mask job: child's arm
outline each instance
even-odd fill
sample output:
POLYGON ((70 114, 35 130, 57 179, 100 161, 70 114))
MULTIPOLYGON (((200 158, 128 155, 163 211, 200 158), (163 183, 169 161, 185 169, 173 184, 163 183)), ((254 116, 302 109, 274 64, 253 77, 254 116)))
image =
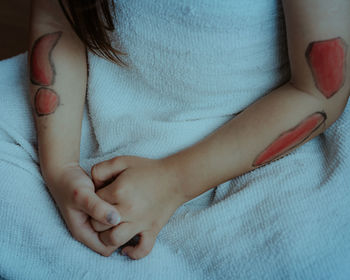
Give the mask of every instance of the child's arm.
POLYGON ((292 80, 285 85, 271 92, 247 108, 239 115, 198 143, 171 156, 161 159, 148 159, 132 156, 121 156, 96 164, 92 170, 92 177, 98 190, 99 196, 115 206, 125 223, 113 228, 93 221, 94 228, 99 231, 101 240, 106 244, 118 247, 124 244, 137 234, 141 237, 136 247, 126 244, 122 251, 135 260, 145 256, 151 251, 157 235, 179 205, 228 180, 279 158, 321 133, 335 121, 343 111, 349 96, 350 78, 346 68, 350 61, 347 46, 350 42, 349 18, 350 0, 285 0, 284 5, 287 25, 288 41, 292 75, 292 80))
POLYGON ((349 54, 350 34, 349 28, 350 24, 350 1, 346 0, 329 1, 325 0, 283 0, 286 22, 289 53, 292 77, 289 83, 275 90, 247 108, 237 116, 201 142, 166 159, 170 165, 178 171, 179 177, 184 179, 181 185, 187 199, 193 198, 213 187, 232 178, 284 156, 289 152, 321 133, 338 119, 345 107, 349 96, 350 84, 349 73, 350 58, 349 54))
POLYGON ((30 35, 28 61, 30 80, 30 98, 33 109, 37 133, 40 164, 43 177, 65 220, 69 229, 74 237, 99 253, 109 255, 112 251, 102 244, 91 227, 88 218, 91 216, 103 223, 112 224, 116 222, 111 219, 114 208, 96 195, 92 181, 79 165, 80 142, 82 117, 87 81, 86 48, 76 35, 64 15, 57 1, 53 0, 31 0, 30 35))
POLYGON ((72 30, 61 11, 57 1, 33 0, 31 12, 30 39, 28 61, 30 80, 31 101, 33 108, 38 136, 40 162, 43 175, 45 179, 49 179, 57 173, 57 169, 68 163, 79 163, 79 151, 81 126, 87 79, 87 70, 85 54, 85 47, 72 30))

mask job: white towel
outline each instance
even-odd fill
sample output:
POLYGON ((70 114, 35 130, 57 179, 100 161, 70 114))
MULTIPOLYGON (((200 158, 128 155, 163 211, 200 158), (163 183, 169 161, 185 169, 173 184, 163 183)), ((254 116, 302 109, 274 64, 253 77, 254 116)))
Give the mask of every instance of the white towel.
POLYGON ((276 0, 251 1, 217 1, 207 0, 200 3, 196 0, 184 1, 171 0, 163 1, 135 1, 124 0, 116 1, 118 22, 116 36, 129 56, 126 60, 131 68, 127 70, 89 54, 91 77, 90 81, 89 108, 98 146, 98 154, 105 154, 117 150, 121 154, 134 154, 152 157, 163 157, 180 150, 202 139, 273 88, 287 81, 289 77, 289 68, 281 8, 276 0))
MULTIPOLYGON (((146 257, 136 262, 114 253, 110 258, 100 256, 72 238, 65 226, 41 178, 36 149, 36 137, 28 99, 27 52, 0 62, 0 224, 0 277, 7 279, 350 279, 350 189, 350 106, 348 105, 340 118, 325 132, 282 159, 229 181, 179 208, 159 234, 152 252, 146 257)), ((128 52, 132 69, 126 70, 89 53, 90 69, 89 91, 83 119, 81 154, 81 164, 88 171, 94 163, 118 155, 134 155, 155 158, 166 156, 193 144, 233 117, 236 113, 286 80, 288 75, 281 10, 277 0, 244 1, 138 1, 117 1, 119 18, 118 32, 122 43, 128 52)))

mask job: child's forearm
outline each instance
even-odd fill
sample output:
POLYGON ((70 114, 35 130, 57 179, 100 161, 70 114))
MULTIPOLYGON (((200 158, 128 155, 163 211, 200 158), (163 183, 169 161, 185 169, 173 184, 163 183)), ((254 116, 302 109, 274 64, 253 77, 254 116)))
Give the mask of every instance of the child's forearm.
POLYGON ((31 5, 30 32, 28 59, 30 98, 33 110, 37 132, 38 147, 41 169, 45 180, 57 173, 57 169, 68 163, 79 163, 79 158, 82 116, 87 80, 87 71, 85 47, 78 38, 65 20, 57 1, 34 0, 31 5))
POLYGON ((325 101, 298 90, 289 84, 275 90, 251 106, 203 140, 191 147, 164 159, 167 165, 177 172, 177 177, 186 179, 180 182, 181 190, 185 195, 187 200, 191 199, 211 188, 230 179, 268 163, 285 155, 297 147, 321 133, 336 120, 342 111, 346 103, 348 92, 339 92, 337 98, 330 101, 325 101))
POLYGON ((289 55, 292 75, 290 83, 278 88, 248 107, 241 113, 205 139, 193 146, 169 157, 164 159, 166 165, 170 166, 180 181, 180 192, 184 194, 187 200, 192 198, 215 186, 241 174, 280 158, 322 132, 338 118, 344 109, 349 96, 350 86, 350 79, 348 69, 350 62, 348 47, 350 40, 349 26, 350 20, 348 13, 350 9, 350 2, 342 0, 329 1, 325 0, 282 0, 285 13, 289 55))

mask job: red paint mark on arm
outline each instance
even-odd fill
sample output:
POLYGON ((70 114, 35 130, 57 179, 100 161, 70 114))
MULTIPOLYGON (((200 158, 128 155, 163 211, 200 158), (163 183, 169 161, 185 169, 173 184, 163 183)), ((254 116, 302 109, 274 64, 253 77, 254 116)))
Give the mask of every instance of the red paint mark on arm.
POLYGON ((341 38, 335 38, 329 40, 314 42, 310 44, 306 52, 306 57, 312 72, 316 86, 326 98, 332 97, 344 84, 346 72, 346 57, 347 47, 345 41, 341 38))
POLYGON ((34 101, 36 111, 39 116, 46 115, 53 113, 56 109, 59 103, 59 98, 57 94, 52 90, 51 89, 42 87, 43 88, 39 88, 35 95, 35 101, 34 101))
POLYGON ((326 114, 323 112, 316 112, 310 116, 300 123, 295 127, 282 134, 260 154, 254 161, 253 166, 259 166, 270 162, 279 157, 303 142, 305 140, 324 123, 327 118, 326 114))
POLYGON ((63 32, 59 31, 53 33, 44 35, 37 39, 34 44, 32 49, 30 61, 30 78, 32 83, 35 84, 45 86, 51 85, 54 83, 55 73, 55 68, 51 57, 52 51, 56 45, 63 32))

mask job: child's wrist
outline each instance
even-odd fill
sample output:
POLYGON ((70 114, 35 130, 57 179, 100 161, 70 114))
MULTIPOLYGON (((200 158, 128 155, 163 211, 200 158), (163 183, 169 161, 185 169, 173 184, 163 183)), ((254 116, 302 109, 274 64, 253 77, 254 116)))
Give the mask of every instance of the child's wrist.
POLYGON ((41 165, 41 171, 44 181, 49 185, 55 185, 54 183, 61 179, 64 175, 65 170, 68 168, 80 167, 79 162, 77 161, 71 161, 73 162, 69 162, 52 164, 41 165))
POLYGON ((179 158, 173 157, 170 157, 172 156, 162 159, 163 164, 170 175, 170 177, 174 178, 174 181, 172 185, 174 186, 174 191, 173 189, 174 195, 178 197, 182 204, 192 199, 197 196, 193 196, 191 190, 191 184, 193 188, 193 185, 190 183, 193 182, 193 177, 190 181, 190 178, 187 178, 187 174, 191 174, 192 173, 188 170, 187 169, 185 173, 184 167, 186 169, 185 165, 181 161, 179 158))

